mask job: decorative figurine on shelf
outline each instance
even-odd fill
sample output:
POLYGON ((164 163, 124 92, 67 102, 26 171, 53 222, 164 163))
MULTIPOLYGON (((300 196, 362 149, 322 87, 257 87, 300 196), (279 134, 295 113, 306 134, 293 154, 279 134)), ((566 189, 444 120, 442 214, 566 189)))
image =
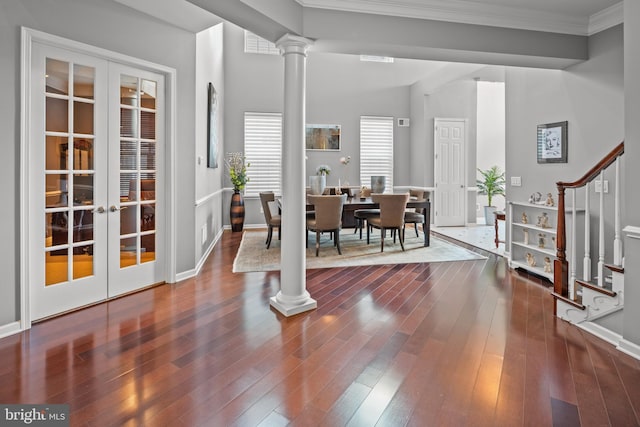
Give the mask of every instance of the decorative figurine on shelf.
POLYGON ((526 253, 526 260, 529 266, 533 267, 536 265, 536 261, 534 256, 530 253, 526 253))
POLYGON ((555 206, 555 204, 554 200, 552 196, 552 193, 548 193, 547 196, 546 203, 545 201, 546 206, 550 206, 551 207, 555 206))
POLYGON ((527 224, 528 222, 528 218, 525 211, 524 213, 523 211, 522 216, 522 224, 527 224))
POLYGON ((546 212, 543 212, 541 216, 538 216, 538 221, 537 226, 545 229, 550 227, 548 222, 549 218, 546 212))
POLYGON ((523 236, 524 234, 523 243, 526 245, 530 244, 529 243, 529 233, 527 229, 523 230, 523 236))
POLYGON ((538 236, 538 246, 539 248, 543 248, 545 247, 545 243, 546 235, 542 233, 539 233, 538 236))
POLYGON ((551 273, 552 271, 551 259, 548 256, 544 258, 544 272, 547 273, 551 273))
POLYGON ((536 192, 531 194, 529 199, 529 203, 534 204, 539 204, 542 198, 542 194, 540 192, 536 192))

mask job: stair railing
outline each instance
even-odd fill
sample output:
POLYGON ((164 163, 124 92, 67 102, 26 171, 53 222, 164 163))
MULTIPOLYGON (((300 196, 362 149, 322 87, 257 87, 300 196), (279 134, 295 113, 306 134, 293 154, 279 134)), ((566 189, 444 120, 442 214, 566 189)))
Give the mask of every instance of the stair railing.
MULTIPOLYGON (((598 275, 598 286, 602 287, 604 283, 604 261, 605 257, 604 224, 605 213, 604 208, 605 170, 615 162, 615 171, 614 234, 614 264, 622 265, 622 248, 620 214, 620 157, 624 152, 624 142, 621 142, 581 178, 573 182, 557 182, 558 194, 558 207, 556 245, 556 259, 554 263, 554 293, 575 301, 575 293, 574 284, 576 277, 576 229, 572 226, 572 244, 571 263, 567 262, 566 252, 565 189, 573 189, 571 195, 573 224, 576 224, 576 189, 587 186, 594 180, 599 179, 600 186, 599 213, 598 275)), ((587 281, 591 280, 590 223, 590 200, 588 187, 585 192, 585 251, 583 263, 583 279, 587 281)))

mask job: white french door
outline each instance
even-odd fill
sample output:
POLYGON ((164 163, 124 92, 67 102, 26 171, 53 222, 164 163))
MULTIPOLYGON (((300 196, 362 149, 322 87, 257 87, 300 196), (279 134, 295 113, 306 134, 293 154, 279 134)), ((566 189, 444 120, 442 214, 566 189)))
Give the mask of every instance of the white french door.
POLYGON ((163 164, 164 83, 163 76, 120 65, 74 51, 33 42, 31 52, 29 131, 28 139, 29 183, 27 190, 29 201, 29 280, 31 320, 36 320, 90 304, 164 280, 163 252, 155 249, 163 247, 163 193, 155 190, 163 185, 162 169, 156 166, 163 164))
POLYGON ((435 119, 434 127, 435 165, 435 184, 436 188, 435 195, 436 202, 434 207, 435 215, 434 222, 436 226, 461 226, 465 225, 466 196, 465 177, 466 123, 465 119, 435 119))

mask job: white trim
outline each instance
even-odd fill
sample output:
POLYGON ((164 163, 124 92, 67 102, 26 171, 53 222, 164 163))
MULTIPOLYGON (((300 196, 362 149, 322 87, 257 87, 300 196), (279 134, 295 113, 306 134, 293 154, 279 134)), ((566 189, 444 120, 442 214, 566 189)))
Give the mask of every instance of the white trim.
POLYGON ((636 359, 640 360, 640 345, 636 344, 625 339, 621 339, 618 344, 617 347, 618 350, 636 359))
POLYGON ((639 239, 640 239, 640 227, 634 226, 626 226, 622 231, 625 233, 628 238, 639 239))
POLYGON ((0 326, 0 339, 5 337, 19 333, 23 330, 22 325, 21 327, 21 322, 17 321, 16 322, 12 322, 5 325, 0 326))
POLYGON ((217 196, 221 194, 227 189, 223 188, 220 189, 209 194, 201 198, 196 200, 195 205, 197 207, 198 207, 209 201, 213 199, 217 196))
POLYGON ((30 210, 27 194, 29 189, 29 170, 30 112, 30 95, 31 51, 33 43, 66 49, 82 54, 162 74, 166 77, 167 84, 166 91, 167 96, 166 103, 166 169, 165 174, 167 182, 166 205, 166 273, 165 281, 173 284, 176 280, 176 205, 175 201, 176 187, 177 94, 177 84, 176 69, 169 67, 50 34, 26 27, 21 27, 21 130, 20 139, 21 143, 20 160, 21 171, 20 180, 20 273, 20 329, 25 330, 31 328, 30 298, 29 285, 30 281, 29 270, 29 246, 30 238, 28 229, 30 210))
MULTIPOLYGON (((189 270, 189 273, 194 273, 189 277, 194 277, 199 274, 207 259, 210 254, 223 235, 224 229, 220 229, 219 231, 213 240, 196 265, 195 270, 189 270)), ((182 280, 188 278, 186 277, 179 279, 182 280)))
POLYGON ((592 35, 617 25, 624 22, 624 12, 623 1, 618 3, 592 15, 589 19, 588 30, 588 35, 592 35))
POLYGON ((423 19, 470 24, 538 31, 543 31, 586 36, 589 32, 590 19, 556 12, 539 11, 517 7, 482 4, 461 0, 447 2, 431 0, 414 1, 408 0, 296 0, 305 7, 325 9, 423 19))
POLYGON ((574 325, 605 341, 617 347, 620 343, 622 339, 621 335, 610 330, 596 323, 590 321, 586 321, 574 325))

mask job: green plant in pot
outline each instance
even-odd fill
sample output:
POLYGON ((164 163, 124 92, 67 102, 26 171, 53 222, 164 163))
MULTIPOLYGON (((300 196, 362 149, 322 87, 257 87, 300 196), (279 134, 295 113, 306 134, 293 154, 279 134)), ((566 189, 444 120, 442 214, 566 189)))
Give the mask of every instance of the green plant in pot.
POLYGON ((494 217, 493 213, 497 209, 492 205, 493 197, 500 195, 505 196, 505 174, 498 166, 494 166, 486 170, 477 169, 481 175, 481 179, 477 179, 478 194, 485 195, 487 196, 488 206, 484 206, 485 222, 488 225, 492 225, 494 217))

